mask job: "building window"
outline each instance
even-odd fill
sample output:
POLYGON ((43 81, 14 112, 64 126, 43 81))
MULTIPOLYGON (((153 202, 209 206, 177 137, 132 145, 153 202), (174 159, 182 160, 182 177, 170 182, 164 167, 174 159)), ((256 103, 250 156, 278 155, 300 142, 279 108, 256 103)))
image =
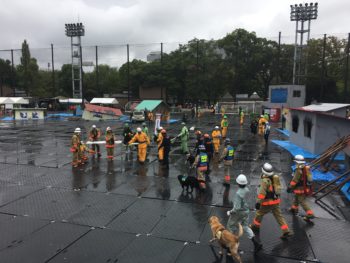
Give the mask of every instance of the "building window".
POLYGON ((304 136, 310 138, 311 138, 311 133, 313 124, 311 119, 309 118, 305 118, 303 122, 304 126, 304 136))
POLYGON ((293 93, 293 97, 301 97, 301 91, 299 90, 294 90, 293 93))
POLYGON ((298 133, 299 121, 299 117, 297 115, 293 115, 292 118, 292 128, 293 132, 298 133))

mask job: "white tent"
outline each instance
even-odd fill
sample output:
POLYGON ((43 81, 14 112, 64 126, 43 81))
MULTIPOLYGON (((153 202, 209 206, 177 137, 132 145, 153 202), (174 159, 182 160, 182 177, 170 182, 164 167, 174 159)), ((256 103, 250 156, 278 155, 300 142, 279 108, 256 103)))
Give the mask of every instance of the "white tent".
POLYGON ((0 97, 0 104, 29 104, 29 100, 27 99, 22 98, 24 97, 0 97))
POLYGON ((66 104, 80 104, 82 103, 82 99, 73 98, 70 98, 66 99, 59 99, 59 103, 66 104))
POLYGON ((114 105, 119 104, 118 100, 114 98, 94 98, 89 102, 92 104, 105 104, 114 105))

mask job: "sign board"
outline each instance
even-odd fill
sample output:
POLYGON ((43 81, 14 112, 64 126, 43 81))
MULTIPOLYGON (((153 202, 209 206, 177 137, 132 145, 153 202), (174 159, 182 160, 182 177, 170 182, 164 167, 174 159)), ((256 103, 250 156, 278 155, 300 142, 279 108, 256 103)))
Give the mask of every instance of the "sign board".
POLYGON ((15 112, 15 120, 43 120, 44 118, 44 113, 46 109, 33 109, 27 108, 29 109, 16 109, 15 112))
POLYGON ((275 89, 271 89, 271 103, 285 103, 287 102, 288 94, 288 89, 286 88, 273 88, 275 89))

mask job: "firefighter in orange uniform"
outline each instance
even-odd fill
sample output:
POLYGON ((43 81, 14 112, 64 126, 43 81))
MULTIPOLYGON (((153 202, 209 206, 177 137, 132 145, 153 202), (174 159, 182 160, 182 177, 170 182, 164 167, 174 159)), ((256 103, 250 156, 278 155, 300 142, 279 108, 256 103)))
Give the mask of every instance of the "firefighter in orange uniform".
POLYGON ((280 239, 286 239, 292 235, 292 234, 281 212, 280 205, 280 186, 279 177, 274 174, 272 165, 268 163, 265 163, 262 168, 262 173, 260 185, 259 187, 257 200, 255 208, 257 209, 255 217, 251 226, 252 230, 256 233, 259 233, 260 228, 263 217, 265 215, 272 212, 281 229, 283 233, 280 239), (278 180, 279 187, 276 187, 276 183, 275 180, 278 180))
POLYGON ((113 133, 111 128, 109 127, 106 128, 106 133, 105 137, 106 143, 107 159, 110 161, 112 161, 114 158, 114 153, 115 141, 115 137, 113 133))
POLYGON ((263 135, 264 133, 264 129, 266 121, 266 118, 265 120, 264 115, 261 115, 258 122, 258 133, 259 135, 263 135))
POLYGON ((223 139, 225 139, 227 135, 228 124, 227 115, 224 115, 224 116, 221 122, 222 135, 223 139))
POLYGON ((214 151, 217 155, 219 152, 220 145, 221 133, 219 127, 220 126, 215 126, 214 131, 212 133, 212 139, 214 147, 214 151))
MULTIPOLYGON (((89 132, 89 140, 93 142, 99 141, 101 134, 100 130, 95 126, 97 125, 92 125, 92 126, 89 132)), ((96 152, 98 157, 101 157, 100 148, 101 147, 97 144, 92 144, 90 152, 90 154, 94 156, 96 152)))
POLYGON ((307 215, 302 218, 307 222, 311 222, 314 217, 314 213, 308 204, 306 200, 307 197, 312 194, 312 175, 310 171, 310 167, 305 165, 305 158, 301 155, 296 155, 293 160, 296 162, 297 166, 293 175, 293 179, 291 181, 287 190, 287 192, 291 193, 293 191, 295 195, 293 203, 289 211, 294 214, 298 214, 299 203, 305 211, 307 215))
POLYGON ((137 144, 138 142, 138 161, 142 164, 144 163, 146 159, 147 147, 150 143, 150 140, 148 136, 144 133, 143 133, 141 128, 139 127, 137 128, 137 132, 134 136, 129 142, 129 145, 136 142, 137 144))
POLYGON ((164 157, 164 149, 165 148, 161 147, 163 140, 163 132, 162 134, 163 129, 161 126, 160 132, 158 132, 157 138, 156 140, 158 148, 158 161, 161 162, 163 161, 164 157))
POLYGON ((72 152, 73 156, 72 161, 72 165, 74 168, 78 167, 78 166, 81 162, 81 161, 79 157, 80 145, 80 136, 81 130, 80 128, 76 128, 72 137, 71 142, 71 146, 70 151, 72 152))

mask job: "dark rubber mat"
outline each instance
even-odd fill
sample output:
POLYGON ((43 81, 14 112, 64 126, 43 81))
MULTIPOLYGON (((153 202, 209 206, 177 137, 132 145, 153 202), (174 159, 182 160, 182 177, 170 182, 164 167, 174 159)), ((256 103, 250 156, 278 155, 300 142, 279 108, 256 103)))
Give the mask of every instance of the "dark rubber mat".
MULTIPOLYGON (((272 214, 267 214, 269 215, 264 216, 262 223, 260 237, 263 244, 263 249, 264 253, 271 255, 279 256, 288 258, 300 260, 314 260, 315 256, 312 248, 306 234, 305 229, 307 225, 300 217, 283 214, 284 218, 286 219, 290 229, 295 233, 288 241, 284 241, 280 239, 282 233, 279 226, 276 221, 272 214)), ((252 220, 255 215, 252 215, 252 220)))
POLYGON ((131 176, 131 178, 125 183, 120 185, 120 186, 115 189, 111 191, 112 193, 128 195, 136 196, 140 196, 141 195, 148 190, 151 185, 152 178, 151 177, 143 176, 131 176))
MULTIPOLYGON (((227 256, 227 251, 224 250, 222 255, 219 254, 219 247, 215 245, 203 244, 188 244, 184 249, 178 257, 175 263, 191 263, 195 262, 206 263, 214 263, 212 262, 219 263, 236 263, 231 256, 227 256)), ((271 256, 261 253, 255 255, 252 253, 244 253, 240 254, 241 258, 244 263, 299 263, 302 261, 278 257, 271 256)))
POLYGON ((158 223, 166 214, 168 210, 173 204, 173 202, 160 200, 148 199, 142 198, 139 199, 129 207, 127 208, 125 212, 121 214, 108 225, 108 229, 109 228, 116 230, 139 234, 138 233, 144 234, 151 233, 152 230, 158 223))
POLYGON ((314 225, 306 227, 306 232, 317 259, 323 262, 329 262, 346 263, 350 262, 350 256, 349 252, 350 244, 350 223, 345 221, 335 220, 322 219, 316 218, 314 221, 314 225))
POLYGON ((17 185, 16 185, 9 183, 2 183, 4 184, 0 184, 0 206, 6 205, 7 204, 20 198, 22 198, 30 194, 43 188, 44 187, 38 186, 17 185))
POLYGON ((149 237, 141 235, 137 238, 124 250, 118 255, 118 262, 127 263, 147 263, 156 262, 169 263, 174 262, 184 246, 183 242, 157 238, 149 236, 149 237))
POLYGON ((23 239, 44 226, 49 223, 48 221, 40 220, 32 218, 26 217, 18 217, 4 214, 0 214, 0 230, 1 234, 0 243, 0 250, 1 250, 7 247, 11 247, 21 243, 23 239))
POLYGON ((86 233, 90 228, 62 223, 53 223, 48 225, 31 235, 23 239, 22 242, 15 245, 0 252, 0 257, 3 262, 24 262, 28 263, 33 262, 33 263, 44 262, 54 256, 66 247, 86 233))
POLYGON ((156 227, 153 232, 154 235, 166 238, 179 240, 186 241, 198 241, 203 230, 207 222, 208 217, 210 213, 211 208, 207 206, 200 205, 188 203, 184 203, 176 202, 172 206, 168 211, 165 218, 162 219, 156 227))
POLYGON ((100 198, 88 205, 77 213, 67 219, 67 221, 90 226, 103 227, 107 225, 112 219, 118 215, 135 201, 136 199, 135 197, 127 196, 123 196, 111 194, 99 194, 101 198, 100 198))
POLYGON ((64 262, 82 262, 86 263, 105 262, 117 262, 117 255, 124 249, 136 238, 135 235, 124 233, 114 231, 105 229, 96 229, 90 231, 84 236, 78 240, 73 244, 67 248, 63 250, 49 262, 55 262, 59 263, 64 262))
POLYGON ((100 200, 101 200, 103 194, 94 194, 87 192, 80 191, 78 192, 70 190, 48 188, 34 193, 22 199, 20 199, 1 208, 0 207, 0 212, 3 212, 18 215, 26 215, 37 218, 53 220, 62 220, 68 218, 79 211, 84 209, 84 207, 100 200))

